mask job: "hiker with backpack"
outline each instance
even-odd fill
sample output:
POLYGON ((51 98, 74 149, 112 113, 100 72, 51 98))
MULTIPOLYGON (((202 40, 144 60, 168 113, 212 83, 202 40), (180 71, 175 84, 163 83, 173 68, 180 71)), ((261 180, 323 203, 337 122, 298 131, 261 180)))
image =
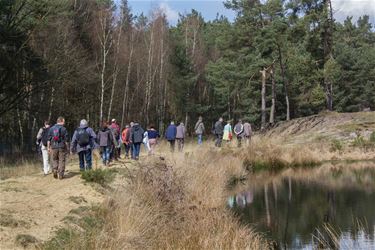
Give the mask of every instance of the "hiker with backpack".
POLYGON ((236 135, 237 139, 237 143, 238 147, 241 147, 242 140, 245 135, 244 130, 244 124, 243 126, 242 121, 240 118, 237 123, 234 127, 234 132, 236 135))
POLYGON ((203 120, 202 116, 199 116, 199 118, 195 126, 195 134, 197 135, 198 139, 198 145, 201 145, 203 142, 203 136, 205 129, 203 122, 203 120))
POLYGON ((120 158, 121 149, 120 134, 120 127, 117 123, 116 119, 112 119, 111 122, 110 129, 112 133, 113 137, 116 142, 112 145, 111 155, 110 157, 111 161, 113 159, 118 160, 116 159, 120 158))
POLYGON ((246 121, 243 126, 244 126, 244 138, 246 146, 249 146, 251 140, 252 132, 251 124, 250 123, 246 121))
POLYGON ((100 148, 101 155, 103 163, 104 166, 108 166, 110 161, 110 154, 112 146, 114 139, 111 131, 108 127, 108 123, 104 120, 100 129, 97 134, 97 142, 100 148))
POLYGON ((231 142, 233 136, 232 133, 232 129, 231 122, 232 121, 228 120, 226 125, 224 126, 223 137, 223 141, 225 141, 228 145, 230 141, 231 142))
POLYGON ((221 147, 224 130, 223 123, 223 119, 221 116, 218 121, 215 123, 214 128, 214 133, 216 137, 215 144, 216 147, 221 147))
POLYGON ((41 149, 43 161, 43 168, 44 176, 45 176, 49 173, 50 167, 48 150, 47 146, 48 142, 48 133, 50 126, 49 121, 45 121, 44 124, 44 126, 38 131, 37 138, 37 144, 40 149, 41 149))
POLYGON ((130 135, 131 129, 129 125, 126 125, 122 132, 121 136, 122 138, 122 142, 124 146, 125 150, 125 157, 126 159, 129 158, 129 152, 131 148, 130 135))
POLYGON ((155 148, 157 144, 157 141, 160 136, 159 132, 155 129, 155 126, 151 125, 150 125, 148 130, 147 131, 147 135, 150 148, 149 153, 149 155, 153 155, 155 152, 155 148))
POLYGON ((134 124, 131 129, 131 136, 130 136, 133 148, 132 155, 132 159, 137 160, 139 159, 140 149, 141 145, 143 141, 144 135, 144 130, 140 125, 138 122, 134 122, 134 124))
POLYGON ((175 125, 174 121, 171 121, 170 125, 168 126, 166 131, 165 136, 170 145, 171 152, 174 152, 175 148, 175 143, 177 131, 177 127, 175 125))
POLYGON ((75 153, 74 152, 78 153, 79 159, 79 161, 80 171, 91 170, 92 168, 92 151, 95 147, 96 134, 95 133, 92 128, 88 127, 88 122, 84 119, 83 118, 80 122, 80 126, 75 130, 71 143, 71 153, 75 153))
POLYGON ((69 152, 69 147, 68 143, 69 139, 67 129, 64 127, 65 123, 65 119, 62 117, 58 117, 56 124, 50 128, 48 132, 48 136, 47 147, 50 154, 52 154, 53 171, 53 177, 61 180, 64 178, 66 154, 69 152))
POLYGON ((181 123, 177 126, 176 138, 178 146, 178 151, 181 152, 183 151, 184 145, 184 141, 186 130, 183 122, 179 122, 181 123))

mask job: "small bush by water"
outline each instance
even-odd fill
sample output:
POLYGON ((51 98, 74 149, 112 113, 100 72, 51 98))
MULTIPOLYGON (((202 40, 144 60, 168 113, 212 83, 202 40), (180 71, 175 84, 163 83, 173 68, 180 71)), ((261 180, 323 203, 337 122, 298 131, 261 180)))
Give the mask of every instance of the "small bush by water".
POLYGON ((338 139, 334 139, 331 141, 331 145, 330 150, 334 152, 337 151, 342 151, 343 147, 343 143, 339 140, 338 139))

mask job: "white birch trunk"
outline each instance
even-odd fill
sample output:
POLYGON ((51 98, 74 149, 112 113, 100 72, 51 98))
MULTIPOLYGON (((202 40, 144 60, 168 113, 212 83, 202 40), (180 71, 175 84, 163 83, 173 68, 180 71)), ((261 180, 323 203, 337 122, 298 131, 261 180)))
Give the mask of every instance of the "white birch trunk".
POLYGON ((134 34, 132 30, 131 32, 130 51, 128 64, 126 78, 124 91, 122 109, 122 114, 121 125, 123 128, 125 116, 126 108, 128 104, 128 100, 129 84, 130 75, 131 71, 132 61, 134 46, 134 34))

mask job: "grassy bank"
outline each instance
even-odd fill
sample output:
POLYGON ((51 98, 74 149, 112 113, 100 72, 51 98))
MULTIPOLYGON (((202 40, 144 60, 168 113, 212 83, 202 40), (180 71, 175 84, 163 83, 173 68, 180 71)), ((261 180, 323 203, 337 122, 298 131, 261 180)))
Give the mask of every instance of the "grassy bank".
MULTIPOLYGON (((225 205, 231 187, 236 185, 240 181, 249 177, 253 171, 262 170, 281 170, 287 168, 300 168, 317 166, 327 162, 362 160, 370 159, 374 152, 360 147, 345 146, 337 150, 332 150, 331 142, 324 141, 302 145, 284 145, 281 140, 274 139, 273 141, 257 136, 249 147, 240 149, 234 145, 225 145, 222 149, 217 149, 207 144, 201 147, 188 144, 185 153, 168 154, 168 148, 166 144, 159 145, 159 152, 157 156, 146 158, 134 165, 121 165, 127 169, 125 181, 130 183, 117 189, 111 188, 106 202, 98 209, 94 209, 89 215, 85 215, 79 220, 70 220, 70 229, 63 230, 58 233, 64 240, 55 240, 53 246, 58 242, 62 242, 59 248, 66 249, 131 249, 136 248, 171 249, 267 249, 270 245, 261 236, 239 222, 225 205)), ((103 175, 102 171, 97 169, 98 173, 92 172, 84 179, 89 182, 98 179, 105 182, 107 178, 95 178, 103 175)))
POLYGON ((259 235, 243 225, 235 218, 225 204, 228 179, 232 176, 240 176, 245 174, 241 160, 231 155, 226 155, 211 149, 201 149, 197 148, 187 153, 151 157, 144 161, 128 172, 129 184, 124 189, 120 189, 108 197, 107 201, 100 208, 85 214, 78 221, 70 220, 70 226, 63 230, 58 231, 56 237, 43 246, 47 249, 55 248, 68 249, 209 249, 268 249, 268 243, 259 235), (95 222, 91 228, 86 222, 95 219, 95 222))

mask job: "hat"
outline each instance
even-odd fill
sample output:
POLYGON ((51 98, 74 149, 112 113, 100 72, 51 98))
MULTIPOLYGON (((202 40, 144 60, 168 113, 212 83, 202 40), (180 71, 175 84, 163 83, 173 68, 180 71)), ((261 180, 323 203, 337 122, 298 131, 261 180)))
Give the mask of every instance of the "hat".
POLYGON ((83 119, 80 121, 80 126, 82 127, 86 127, 88 124, 87 120, 83 119))
POLYGON ((114 118, 110 121, 112 122, 116 122, 116 119, 114 118))

